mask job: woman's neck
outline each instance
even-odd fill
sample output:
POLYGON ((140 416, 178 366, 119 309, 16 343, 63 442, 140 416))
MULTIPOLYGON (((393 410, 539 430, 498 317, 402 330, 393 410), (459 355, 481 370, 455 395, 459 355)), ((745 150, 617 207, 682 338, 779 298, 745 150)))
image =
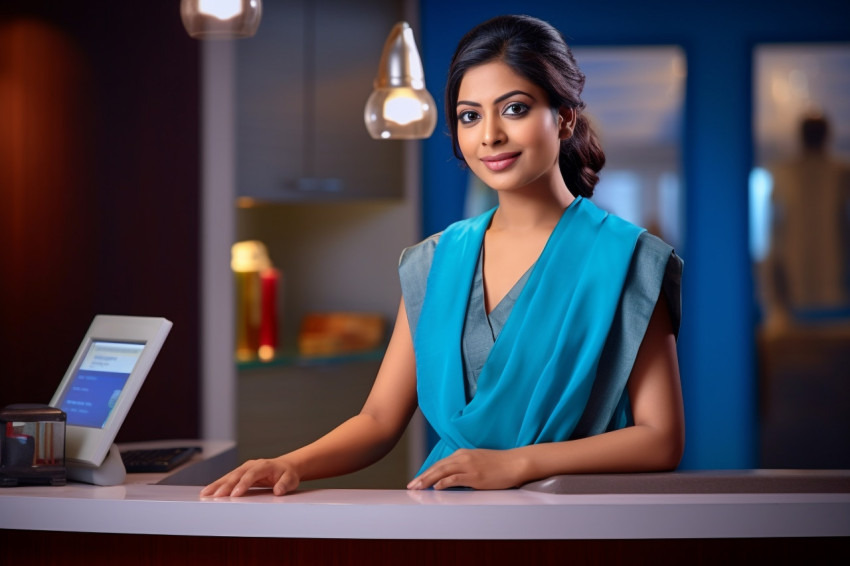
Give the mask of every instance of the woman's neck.
POLYGON ((491 222, 491 229, 520 232, 542 228, 552 228, 558 222, 564 211, 575 199, 564 183, 552 189, 533 191, 499 191, 499 206, 491 222))

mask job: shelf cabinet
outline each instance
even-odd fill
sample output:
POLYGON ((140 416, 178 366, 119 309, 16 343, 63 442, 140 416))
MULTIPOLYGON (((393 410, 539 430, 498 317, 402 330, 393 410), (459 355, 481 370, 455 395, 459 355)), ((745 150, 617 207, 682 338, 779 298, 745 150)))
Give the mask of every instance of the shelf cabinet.
POLYGON ((398 0, 361 0, 354 2, 339 0, 267 0, 264 4, 263 20, 255 37, 238 42, 236 49, 236 171, 238 196, 273 202, 401 198, 403 194, 403 142, 371 139, 364 125, 363 110, 372 88, 385 39, 395 23, 403 18, 403 3, 398 0))
MULTIPOLYGON (((328 364, 256 367, 240 370, 238 376, 238 456, 240 462, 249 459, 274 457, 302 446, 316 439, 359 412, 370 390, 380 364, 380 360, 361 360, 335 364, 328 364)), ((412 431, 408 430, 394 449, 379 462, 363 470, 344 476, 306 482, 304 488, 402 489, 412 477, 410 452, 412 431)))

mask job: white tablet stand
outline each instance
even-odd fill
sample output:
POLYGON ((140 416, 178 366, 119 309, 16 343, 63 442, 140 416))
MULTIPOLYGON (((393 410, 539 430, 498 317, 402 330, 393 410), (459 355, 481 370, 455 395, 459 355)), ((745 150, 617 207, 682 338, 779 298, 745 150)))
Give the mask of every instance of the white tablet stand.
POLYGON ((171 322, 164 318, 98 315, 92 323, 49 405, 63 410, 67 416, 66 439, 66 457, 67 477, 72 480, 99 485, 118 485, 124 481, 126 472, 114 440, 172 326, 171 322))

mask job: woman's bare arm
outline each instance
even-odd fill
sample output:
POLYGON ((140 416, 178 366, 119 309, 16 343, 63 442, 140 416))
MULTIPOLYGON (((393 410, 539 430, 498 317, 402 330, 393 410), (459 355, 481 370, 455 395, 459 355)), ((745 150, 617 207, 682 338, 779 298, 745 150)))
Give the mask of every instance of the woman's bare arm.
POLYGON ((273 459, 251 460, 201 490, 201 496, 241 496, 252 486, 273 487, 276 496, 293 491, 301 481, 341 475, 361 469, 379 460, 393 448, 402 435, 416 408, 416 383, 413 347, 404 305, 402 301, 388 347, 372 389, 360 413, 346 421, 313 443, 273 459))

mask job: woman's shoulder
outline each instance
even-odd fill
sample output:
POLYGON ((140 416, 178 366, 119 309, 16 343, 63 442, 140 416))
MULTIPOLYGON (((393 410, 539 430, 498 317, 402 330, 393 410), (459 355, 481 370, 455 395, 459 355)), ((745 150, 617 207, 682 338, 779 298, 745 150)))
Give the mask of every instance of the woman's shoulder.
POLYGON ((681 297, 683 266, 683 260, 676 254, 675 249, 661 238, 645 230, 639 238, 637 242, 633 259, 627 282, 627 286, 637 285, 638 288, 657 290, 660 283, 660 289, 666 299, 671 318, 674 334, 678 336, 682 313, 682 301, 681 297))
POLYGON ((638 239, 638 246, 645 248, 648 252, 665 255, 673 252, 673 247, 660 237, 652 233, 648 230, 644 229, 638 239))
POLYGON ((430 264, 430 260, 433 258, 433 254, 442 232, 438 232, 411 246, 404 248, 400 254, 399 265, 401 267, 411 262, 416 263, 426 262, 430 264))
POLYGON ((606 226, 627 239, 632 239, 636 233, 635 248, 633 256, 638 262, 646 258, 652 258, 665 264, 673 257, 675 263, 681 264, 681 259, 676 255, 675 250, 670 244, 644 227, 634 223, 624 218, 599 207, 589 199, 583 199, 582 204, 594 211, 604 221, 606 226))
POLYGON ((414 334, 424 299, 427 282, 433 260, 435 250, 441 234, 437 233, 417 243, 402 250, 399 261, 399 274, 402 293, 411 330, 414 334))
POLYGON ((681 271, 683 263, 682 259, 676 253, 674 248, 668 243, 660 237, 645 229, 640 235, 637 242, 635 252, 636 256, 645 260, 651 259, 658 263, 677 270, 681 271))
POLYGON ((438 232, 413 245, 403 249, 399 261, 400 266, 409 261, 421 258, 428 258, 429 261, 433 257, 434 251, 443 234, 446 234, 447 243, 453 239, 462 238, 471 233, 473 233, 488 225, 497 207, 491 209, 472 217, 460 219, 448 225, 445 229, 438 232))

